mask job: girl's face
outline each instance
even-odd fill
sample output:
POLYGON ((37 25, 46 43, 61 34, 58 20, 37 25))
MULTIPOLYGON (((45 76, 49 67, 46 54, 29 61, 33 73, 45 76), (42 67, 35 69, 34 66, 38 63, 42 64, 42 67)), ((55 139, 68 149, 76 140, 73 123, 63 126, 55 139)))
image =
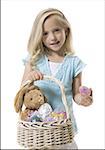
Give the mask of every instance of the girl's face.
POLYGON ((49 50, 53 52, 57 52, 60 51, 65 42, 66 37, 66 33, 65 29, 60 26, 59 23, 57 23, 54 17, 55 16, 51 16, 47 19, 46 20, 43 25, 43 34, 42 39, 43 43, 49 50))

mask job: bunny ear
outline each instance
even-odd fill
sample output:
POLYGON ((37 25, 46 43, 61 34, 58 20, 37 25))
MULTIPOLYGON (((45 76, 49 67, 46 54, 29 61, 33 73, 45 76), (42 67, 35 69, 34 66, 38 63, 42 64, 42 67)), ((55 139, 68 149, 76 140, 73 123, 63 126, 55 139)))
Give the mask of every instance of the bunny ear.
POLYGON ((20 111, 21 111, 24 99, 24 96, 26 92, 29 85, 25 85, 27 86, 22 87, 18 92, 15 97, 14 104, 15 111, 18 113, 20 111))
POLYGON ((46 97, 44 95, 44 99, 45 103, 48 101, 46 97))
POLYGON ((14 101, 14 107, 16 112, 18 113, 19 111, 19 106, 18 102, 19 94, 20 90, 16 95, 14 101))

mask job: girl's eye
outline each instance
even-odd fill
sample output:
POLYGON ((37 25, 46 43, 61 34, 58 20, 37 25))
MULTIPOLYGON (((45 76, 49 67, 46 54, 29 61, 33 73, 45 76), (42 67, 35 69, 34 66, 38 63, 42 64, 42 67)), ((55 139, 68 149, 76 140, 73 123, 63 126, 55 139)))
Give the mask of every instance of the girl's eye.
POLYGON ((54 32, 59 32, 61 30, 59 29, 55 29, 54 32))
POLYGON ((44 31, 43 36, 45 36, 49 33, 45 32, 44 31))

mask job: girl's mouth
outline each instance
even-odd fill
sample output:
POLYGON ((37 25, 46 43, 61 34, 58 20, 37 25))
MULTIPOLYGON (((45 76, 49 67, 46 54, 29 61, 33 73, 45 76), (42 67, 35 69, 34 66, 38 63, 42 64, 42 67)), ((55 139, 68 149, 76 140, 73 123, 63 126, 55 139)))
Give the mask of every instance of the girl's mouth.
POLYGON ((58 42, 54 42, 49 45, 56 45, 60 43, 60 41, 56 41, 58 42))

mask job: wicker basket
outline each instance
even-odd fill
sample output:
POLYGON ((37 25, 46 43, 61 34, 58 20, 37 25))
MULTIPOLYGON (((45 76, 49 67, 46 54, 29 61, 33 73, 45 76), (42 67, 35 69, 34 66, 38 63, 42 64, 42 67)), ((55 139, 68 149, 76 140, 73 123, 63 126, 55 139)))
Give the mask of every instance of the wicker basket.
POLYGON ((17 140, 19 144, 25 148, 32 149, 44 149, 48 148, 49 150, 52 146, 56 146, 64 144, 71 143, 73 140, 74 135, 73 132, 72 125, 71 121, 69 117, 69 110, 67 106, 67 104, 66 97, 64 92, 64 88, 60 81, 59 81, 55 78, 51 76, 44 76, 44 79, 49 79, 55 81, 59 86, 61 90, 62 96, 62 101, 65 107, 66 112, 67 116, 67 119, 57 122, 46 122, 48 123, 42 122, 28 122, 20 120, 18 121, 17 128, 17 140))

